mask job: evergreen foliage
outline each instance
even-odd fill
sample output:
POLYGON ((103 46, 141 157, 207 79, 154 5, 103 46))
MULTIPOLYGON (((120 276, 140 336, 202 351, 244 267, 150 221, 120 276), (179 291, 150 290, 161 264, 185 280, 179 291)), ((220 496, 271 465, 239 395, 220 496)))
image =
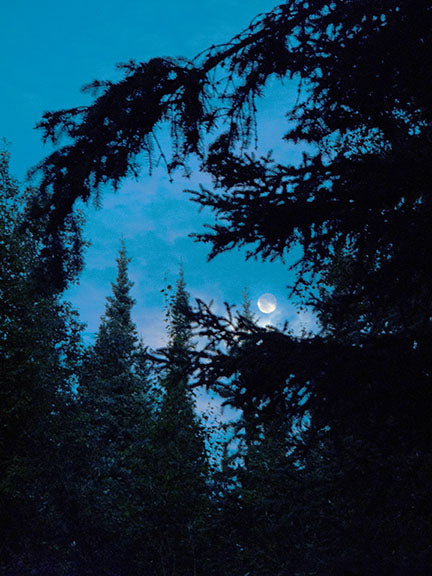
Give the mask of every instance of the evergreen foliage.
POLYGON ((3 149, 0 153, 0 244, 1 260, 0 283, 0 490, 1 529, 0 574, 29 576, 33 570, 56 570, 61 574, 62 552, 59 547, 68 537, 68 519, 59 496, 64 490, 66 480, 59 446, 64 410, 70 400, 75 380, 75 368, 82 354, 80 335, 81 325, 74 310, 57 297, 41 294, 33 272, 41 250, 38 223, 34 223, 32 230, 23 231, 21 227, 27 205, 34 191, 30 190, 21 191, 16 181, 9 175, 9 153, 3 149))
POLYGON ((203 559, 204 545, 204 536, 209 505, 208 499, 207 474, 208 468, 203 429, 196 416, 190 380, 191 372, 192 331, 190 325, 190 305, 182 268, 180 273, 175 292, 169 304, 168 313, 168 332, 169 340, 166 355, 168 362, 160 382, 163 392, 162 404, 154 430, 153 441, 155 452, 155 490, 153 497, 158 522, 156 528, 155 542, 159 548, 155 552, 160 563, 160 574, 204 574, 203 559))
POLYGON ((84 543, 87 551, 92 550, 94 568, 102 567, 107 574, 123 573, 132 567, 144 550, 140 551, 138 529, 143 529, 147 520, 149 501, 149 479, 148 470, 152 456, 150 437, 154 414, 151 406, 150 381, 150 372, 143 346, 139 339, 131 315, 134 302, 130 294, 133 284, 128 277, 128 260, 123 242, 117 260, 117 279, 112 285, 113 296, 107 298, 106 310, 101 322, 94 346, 90 349, 82 370, 79 389, 81 408, 80 416, 85 434, 84 444, 88 451, 85 475, 85 486, 84 493, 87 500, 85 524, 94 528, 89 533, 91 540, 84 543), (119 532, 125 537, 118 539, 119 532))
POLYGON ((93 82, 94 102, 89 106, 45 114, 39 127, 59 147, 39 165, 40 186, 21 202, 16 184, 7 173, 7 156, 0 155, 1 349, 1 504, 7 520, 0 567, 4 574, 64 574, 126 576, 130 574, 319 575, 429 574, 432 566, 430 488, 432 432, 431 358, 432 285, 429 267, 432 102, 429 81, 432 76, 432 8, 429 1, 367 0, 341 2, 289 0, 257 19, 225 45, 211 47, 192 60, 165 58, 123 65, 124 77, 118 82, 93 82), (246 300, 242 316, 218 316, 202 301, 192 311, 182 272, 169 311, 169 335, 165 368, 158 373, 163 395, 157 414, 149 406, 149 382, 144 352, 131 319, 132 300, 124 245, 118 259, 118 275, 95 343, 82 363, 78 321, 56 296, 80 270, 83 246, 75 200, 96 197, 99 187, 111 182, 117 188, 125 177, 137 171, 136 160, 144 150, 151 161, 162 154, 170 174, 194 153, 213 180, 213 189, 192 192, 192 200, 213 210, 217 222, 196 238, 211 245, 211 256, 244 245, 250 257, 286 258, 294 246, 303 249, 292 294, 313 305, 323 326, 322 333, 302 340, 286 329, 264 328, 252 321, 246 300), (246 439, 243 460, 225 458, 218 478, 208 479, 203 433, 195 414, 191 389, 192 376, 241 410, 246 439), (274 76, 297 84, 299 97, 287 113, 286 141, 303 149, 300 163, 247 153, 255 128, 256 102, 274 76), (165 121, 172 125, 173 153, 168 159, 155 141, 155 129, 165 121), (193 349, 193 334, 206 339, 201 349, 193 349), (76 378, 81 382, 76 396, 69 394, 76 378), (66 469, 74 480, 65 488, 66 469))

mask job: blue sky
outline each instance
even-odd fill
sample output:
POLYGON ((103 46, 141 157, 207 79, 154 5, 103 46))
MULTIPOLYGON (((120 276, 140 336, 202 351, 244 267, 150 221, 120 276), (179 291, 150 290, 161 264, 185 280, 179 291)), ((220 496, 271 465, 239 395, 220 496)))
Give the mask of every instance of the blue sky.
MULTIPOLYGON (((253 17, 274 7, 275 0, 218 0, 148 1, 76 0, 72 3, 59 0, 17 0, 3 5, 0 27, 1 70, 0 75, 0 136, 9 142, 12 155, 12 171, 23 182, 28 169, 38 162, 49 150, 42 146, 40 135, 34 128, 43 112, 85 104, 88 98, 79 89, 94 79, 112 79, 116 78, 115 64, 132 58, 138 61, 157 56, 193 56, 210 45, 224 42, 247 25, 253 17)), ((214 301, 215 310, 222 310, 224 301, 240 305, 243 289, 247 286, 257 317, 276 324, 291 320, 296 331, 312 322, 310 315, 298 318, 293 303, 288 301, 286 285, 294 279, 283 263, 245 262, 244 253, 237 251, 222 255, 207 264, 208 248, 192 241, 188 234, 199 231, 203 223, 210 221, 210 214, 196 212, 197 208, 181 190, 209 183, 204 176, 196 173, 187 182, 179 177, 171 184, 161 167, 150 177, 143 171, 140 181, 126 182, 117 194, 106 192, 101 211, 89 206, 85 234, 92 244, 86 255, 86 268, 78 285, 69 290, 68 297, 80 311, 83 321, 87 322, 87 337, 95 332, 115 275, 115 260, 122 236, 131 257, 130 276, 135 283, 133 294, 136 300, 134 319, 146 344, 156 347, 164 342, 164 298, 161 291, 167 283, 174 283, 181 262, 191 296, 214 301), (256 307, 256 299, 264 292, 272 292, 278 301, 277 311, 264 317, 256 307)), ((273 148, 282 160, 299 153, 279 143, 285 127, 283 113, 293 88, 277 84, 261 104, 259 115, 261 148, 273 148)))

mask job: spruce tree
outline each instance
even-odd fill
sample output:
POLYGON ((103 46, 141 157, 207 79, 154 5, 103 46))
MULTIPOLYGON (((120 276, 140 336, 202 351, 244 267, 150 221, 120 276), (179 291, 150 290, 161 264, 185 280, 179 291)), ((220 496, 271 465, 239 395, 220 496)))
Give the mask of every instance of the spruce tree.
POLYGON ((135 302, 129 293, 133 285, 128 276, 128 264, 130 260, 127 258, 125 246, 122 242, 117 260, 117 275, 116 282, 111 284, 113 295, 107 298, 106 310, 101 322, 92 354, 94 364, 101 379, 108 377, 107 384, 115 393, 122 393, 129 396, 132 391, 132 376, 138 343, 136 328, 131 317, 131 312, 135 302))
POLYGON ((101 566, 110 574, 125 573, 129 570, 136 569, 136 564, 145 552, 142 548, 142 536, 141 531, 145 531, 146 510, 148 506, 147 489, 149 484, 148 463, 150 456, 149 438, 152 421, 149 375, 144 349, 131 316, 134 301, 129 292, 133 285, 128 276, 128 259, 123 241, 117 259, 117 279, 112 285, 113 296, 107 298, 106 310, 101 322, 94 346, 90 350, 83 371, 80 390, 82 413, 92 460, 88 468, 87 521, 94 529, 92 537, 93 562, 101 566))
POLYGON ((175 289, 176 291, 169 305, 168 314, 168 347, 166 352, 168 363, 160 381, 163 392, 163 398, 154 433, 155 463, 156 467, 155 474, 157 481, 154 497, 158 520, 155 532, 156 553, 160 561, 160 568, 163 574, 200 574, 202 569, 202 536, 205 525, 205 513, 207 506, 207 487, 206 483, 207 463, 203 431, 195 412, 193 395, 190 386, 191 353, 193 348, 190 314, 189 295, 186 288, 182 269, 175 289))
MULTIPOLYGON (((21 228, 27 207, 35 191, 30 189, 22 190, 9 171, 9 152, 0 149, 0 438, 0 514, 2 519, 0 530, 0 574, 10 576, 45 572, 63 575, 67 570, 71 542, 70 523, 60 495, 64 493, 67 480, 64 463, 68 453, 64 443, 63 430, 65 407, 72 397, 72 388, 80 355, 80 324, 74 311, 57 296, 40 291, 33 272, 43 245, 40 236, 40 223, 34 222, 31 230, 21 228)), ((51 277, 45 277, 45 287, 51 286, 51 277)))
POLYGON ((136 329, 131 317, 134 301, 130 294, 133 284, 128 277, 128 260, 124 243, 122 243, 117 260, 117 275, 116 282, 111 284, 113 295, 107 298, 106 309, 99 328, 94 346, 90 349, 81 388, 81 392, 86 403, 94 406, 94 418, 98 429, 97 436, 106 443, 105 450, 110 447, 113 453, 118 454, 127 444, 131 430, 129 419, 135 415, 135 401, 144 399, 147 392, 147 383, 136 376, 143 375, 141 371, 143 355, 136 329))

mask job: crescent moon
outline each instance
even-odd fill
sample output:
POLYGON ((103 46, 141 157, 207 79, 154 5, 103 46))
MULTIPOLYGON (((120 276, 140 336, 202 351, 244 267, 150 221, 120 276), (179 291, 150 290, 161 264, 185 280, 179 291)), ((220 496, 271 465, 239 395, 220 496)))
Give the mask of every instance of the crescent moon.
POLYGON ((265 293, 259 297, 258 302, 257 300, 257 305, 259 309, 262 313, 269 314, 275 311, 277 306, 277 301, 274 295, 270 293, 265 293))

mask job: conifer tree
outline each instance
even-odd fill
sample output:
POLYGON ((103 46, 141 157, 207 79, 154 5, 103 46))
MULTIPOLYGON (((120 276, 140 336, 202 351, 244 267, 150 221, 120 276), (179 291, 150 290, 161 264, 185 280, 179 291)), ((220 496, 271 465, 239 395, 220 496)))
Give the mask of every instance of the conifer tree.
POLYGON ((190 314, 189 295, 186 289, 183 272, 181 269, 176 291, 169 305, 168 314, 168 332, 169 340, 167 354, 168 363, 161 380, 164 395, 154 434, 154 447, 156 454, 156 475, 157 481, 154 499, 159 520, 156 529, 155 539, 158 547, 157 553, 163 574, 198 574, 201 569, 198 560, 202 543, 202 533, 204 528, 207 499, 206 473, 207 465, 203 432, 194 409, 194 401, 190 385, 190 354, 193 348, 190 314))
POLYGON ((84 377, 82 393, 87 403, 95 404, 95 423, 100 419, 99 437, 105 439, 115 453, 127 443, 131 430, 129 419, 135 416, 137 401, 142 401, 143 407, 148 388, 144 377, 146 371, 143 347, 138 337, 135 325, 130 317, 134 302, 130 294, 133 283, 129 280, 127 267, 129 262, 123 241, 117 260, 117 275, 116 282, 112 284, 113 295, 107 298, 106 310, 101 322, 94 346, 90 351, 86 367, 88 373, 84 377))
POLYGON ((93 352, 94 361, 100 377, 109 376, 109 386, 118 393, 128 393, 133 379, 131 378, 135 359, 138 341, 136 328, 132 321, 131 312, 135 302, 129 294, 133 284, 129 279, 127 267, 130 260, 127 258, 125 246, 122 242, 117 261, 117 275, 116 282, 112 284, 113 296, 107 298, 106 310, 99 329, 93 352))
MULTIPOLYGON (((80 325, 73 310, 56 296, 41 293, 34 277, 34 270, 42 245, 38 221, 34 222, 31 231, 20 228, 34 190, 22 190, 9 171, 9 152, 0 149, 0 517, 0 574, 10 576, 46 572, 61 575, 66 568, 62 561, 69 556, 69 522, 59 497, 65 487, 63 442, 62 429, 65 404, 70 400, 74 374, 80 354, 80 325)), ((45 277, 45 285, 50 286, 51 277, 45 277)))
POLYGON ((85 364, 80 388, 83 413, 93 460, 89 468, 88 513, 87 522, 91 525, 96 525, 96 532, 92 534, 93 561, 104 567, 108 574, 127 573, 136 561, 137 540, 141 539, 140 530, 144 529, 146 509, 148 505, 147 491, 150 450, 149 440, 152 417, 149 387, 149 372, 145 358, 145 351, 139 339, 131 315, 134 301, 129 292, 133 285, 128 276, 128 259, 123 241, 117 259, 117 279, 112 285, 113 296, 107 298, 106 310, 101 322, 95 343, 85 364))

